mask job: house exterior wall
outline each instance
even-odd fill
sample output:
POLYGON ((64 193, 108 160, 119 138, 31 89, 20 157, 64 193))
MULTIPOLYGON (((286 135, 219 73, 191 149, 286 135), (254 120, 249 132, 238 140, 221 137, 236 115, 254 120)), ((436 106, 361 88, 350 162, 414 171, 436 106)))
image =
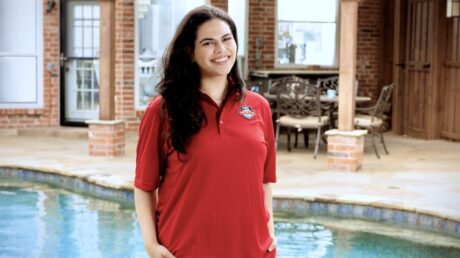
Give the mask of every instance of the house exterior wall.
MULTIPOLYGON (((135 0, 115 0, 115 63, 115 119, 125 121, 127 131, 136 131, 143 113, 135 110, 135 0)), ((46 1, 42 0, 43 5, 44 75, 44 107, 40 109, 0 109, 0 128, 14 128, 59 126, 60 97, 59 92, 59 76, 53 76, 45 70, 48 63, 54 64, 54 74, 59 74, 59 0, 51 13, 46 13, 46 1)), ((381 36, 381 14, 382 8, 380 0, 360 0, 359 5, 358 30, 357 75, 360 84, 359 91, 361 95, 369 95, 376 100, 380 88, 379 81, 379 59, 381 36)), ((248 19, 248 63, 249 71, 256 69, 273 69, 275 62, 276 0, 249 0, 248 19), (256 43, 258 39, 262 39, 261 57, 260 62, 256 62, 256 43)), ((228 10, 228 0, 211 0, 208 2, 225 10, 228 10)))
MULTIPOLYGON (((381 35, 381 17, 382 7, 381 0, 359 0, 358 21, 357 77, 359 84, 359 91, 361 95, 371 96, 375 100, 378 96, 381 85, 379 85, 379 72, 380 66, 379 61, 380 57, 381 35)), ((250 71, 256 69, 275 69, 275 45, 276 9, 276 0, 249 0, 249 37, 248 44, 249 54, 248 59, 250 71), (263 42, 261 62, 256 63, 256 42, 257 38, 261 38, 263 42)))
POLYGON ((46 12, 46 1, 42 1, 43 35, 43 81, 44 79, 43 92, 44 96, 43 103, 43 108, 23 109, 0 109, 0 128, 21 128, 34 127, 55 126, 59 126, 59 99, 60 101, 59 92, 59 19, 59 3, 57 2, 53 10, 49 13, 46 12), (54 66, 52 74, 46 70, 46 64, 53 64, 54 66))

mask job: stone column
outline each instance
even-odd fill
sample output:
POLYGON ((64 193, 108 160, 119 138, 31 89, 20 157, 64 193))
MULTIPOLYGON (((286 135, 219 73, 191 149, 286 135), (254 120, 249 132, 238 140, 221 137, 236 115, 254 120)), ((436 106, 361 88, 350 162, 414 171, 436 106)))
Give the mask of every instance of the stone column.
POLYGON ((357 39, 358 0, 341 0, 340 7, 341 14, 340 29, 340 50, 339 81, 338 130, 332 130, 325 132, 328 137, 328 166, 330 170, 343 171, 358 171, 362 166, 364 144, 364 137, 367 132, 364 130, 354 130, 355 88, 356 65, 357 39))
POLYGON ((115 0, 100 0, 100 63, 99 67, 100 71, 99 88, 99 120, 91 120, 86 122, 89 126, 89 153, 93 156, 115 156, 124 155, 125 139, 125 134, 124 121, 118 120, 114 120, 115 116, 115 112, 114 108, 115 102, 114 92, 115 64, 115 0))

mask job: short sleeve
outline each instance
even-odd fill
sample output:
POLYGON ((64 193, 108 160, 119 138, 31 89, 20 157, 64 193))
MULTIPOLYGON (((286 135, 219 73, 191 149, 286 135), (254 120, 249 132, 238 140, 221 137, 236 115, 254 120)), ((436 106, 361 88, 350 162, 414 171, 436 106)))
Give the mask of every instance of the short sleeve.
POLYGON ((274 132, 271 110, 269 104, 266 100, 263 106, 263 110, 264 118, 263 116, 265 127, 265 139, 268 144, 267 147, 267 154, 265 162, 264 171, 263 183, 276 183, 276 152, 274 132))
POLYGON ((153 191, 158 187, 160 179, 162 160, 163 145, 162 134, 161 98, 159 97, 152 101, 146 109, 139 128, 139 137, 136 152, 136 164, 134 185, 135 187, 145 191, 153 191))

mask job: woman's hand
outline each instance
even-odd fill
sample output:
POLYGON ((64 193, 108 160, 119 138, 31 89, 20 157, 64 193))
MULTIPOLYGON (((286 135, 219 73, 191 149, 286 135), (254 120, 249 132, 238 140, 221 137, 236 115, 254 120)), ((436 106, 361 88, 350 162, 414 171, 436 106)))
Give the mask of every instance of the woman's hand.
POLYGON ((270 235, 270 237, 272 241, 268 249, 268 252, 271 252, 276 249, 277 241, 276 237, 274 235, 270 235))
POLYGON ((158 244, 159 245, 155 245, 147 249, 148 248, 146 248, 150 258, 176 258, 167 248, 163 246, 158 244))

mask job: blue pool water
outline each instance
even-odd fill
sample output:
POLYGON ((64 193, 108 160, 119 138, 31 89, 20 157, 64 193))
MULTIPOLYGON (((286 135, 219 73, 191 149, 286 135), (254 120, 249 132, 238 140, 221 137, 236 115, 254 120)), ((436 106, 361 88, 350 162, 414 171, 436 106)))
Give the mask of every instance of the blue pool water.
MULTIPOLYGON (((133 209, 120 203, 92 198, 42 184, 23 182, 0 182, 0 258, 35 257, 124 257, 147 257, 143 249, 143 245, 133 209)), ((452 239, 451 247, 428 244, 421 244, 410 239, 417 234, 419 239, 426 239, 424 233, 410 233, 402 237, 394 237, 348 229, 333 223, 325 226, 312 219, 296 219, 280 217, 276 223, 276 232, 278 240, 278 258, 303 257, 460 257, 460 246, 455 246, 460 240, 452 239)), ((447 242, 441 238, 441 242, 447 242)))

